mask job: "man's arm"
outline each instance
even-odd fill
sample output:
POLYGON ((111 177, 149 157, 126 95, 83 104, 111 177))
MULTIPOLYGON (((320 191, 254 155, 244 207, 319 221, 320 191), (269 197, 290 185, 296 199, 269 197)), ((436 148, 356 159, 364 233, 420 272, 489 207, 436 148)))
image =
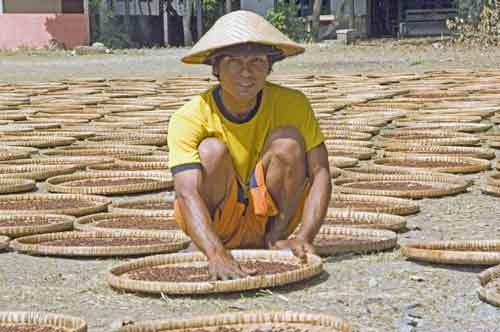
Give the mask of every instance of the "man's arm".
POLYGON ((221 241, 215 232, 212 226, 212 220, 205 202, 200 194, 200 190, 202 181, 202 171, 198 169, 193 169, 180 172, 174 175, 174 182, 177 200, 189 235, 194 243, 207 257, 209 264, 209 271, 213 280, 222 279, 222 280, 233 279, 246 276, 253 273, 241 267, 225 249, 221 241))

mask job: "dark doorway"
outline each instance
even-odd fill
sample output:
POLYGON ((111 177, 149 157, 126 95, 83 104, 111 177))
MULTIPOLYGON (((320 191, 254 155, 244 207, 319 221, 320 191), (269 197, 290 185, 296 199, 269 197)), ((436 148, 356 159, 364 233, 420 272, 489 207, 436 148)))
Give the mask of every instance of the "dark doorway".
POLYGON ((62 13, 77 13, 79 14, 84 13, 84 7, 83 0, 63 0, 62 3, 62 13))
POLYGON ((370 31, 370 37, 383 37, 396 36, 398 32, 399 18, 399 9, 398 0, 375 0, 371 2, 371 6, 370 14, 371 18, 370 31))

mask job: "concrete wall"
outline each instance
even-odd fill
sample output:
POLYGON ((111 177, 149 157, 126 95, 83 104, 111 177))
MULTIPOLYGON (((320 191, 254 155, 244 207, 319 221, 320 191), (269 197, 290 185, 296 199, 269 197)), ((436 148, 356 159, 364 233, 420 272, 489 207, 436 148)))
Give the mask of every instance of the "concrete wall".
POLYGON ((52 40, 61 45, 70 48, 80 45, 84 45, 89 43, 89 16, 82 14, 6 14, 0 15, 0 49, 10 49, 23 46, 28 47, 45 47, 50 45, 52 40))
POLYGON ((274 6, 274 0, 241 0, 241 9, 248 10, 259 14, 263 16, 265 16, 266 15, 268 10, 273 8, 274 6))
POLYGON ((62 11, 61 0, 39 0, 35 1, 31 0, 3 0, 4 13, 59 13, 62 11))

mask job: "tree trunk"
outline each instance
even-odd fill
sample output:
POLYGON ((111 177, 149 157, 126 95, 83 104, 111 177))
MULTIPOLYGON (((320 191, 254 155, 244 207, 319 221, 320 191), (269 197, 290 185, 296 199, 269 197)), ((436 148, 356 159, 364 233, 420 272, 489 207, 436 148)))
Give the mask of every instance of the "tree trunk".
POLYGON ((315 42, 319 42, 319 37, 320 17, 322 1, 320 0, 314 0, 313 11, 311 19, 312 19, 312 23, 311 27, 312 37, 315 42))
POLYGON ((129 0, 125 0, 124 3, 124 12, 125 10, 124 17, 124 23, 127 34, 131 35, 130 34, 130 4, 129 0))
POLYGON ((101 38, 104 34, 108 20, 109 14, 109 10, 107 1, 100 1, 99 4, 99 38, 101 38))
POLYGON ((226 0, 225 5, 225 11, 226 13, 230 13, 232 10, 232 1, 230 0, 226 0))
POLYGON ((192 10, 192 6, 193 0, 185 0, 184 3, 183 27, 184 33, 184 45, 187 46, 192 46, 193 44, 193 40, 191 32, 191 24, 192 10))
POLYGON ((196 18, 197 36, 197 40, 199 40, 203 34, 203 19, 202 0, 195 0, 196 14, 196 18))

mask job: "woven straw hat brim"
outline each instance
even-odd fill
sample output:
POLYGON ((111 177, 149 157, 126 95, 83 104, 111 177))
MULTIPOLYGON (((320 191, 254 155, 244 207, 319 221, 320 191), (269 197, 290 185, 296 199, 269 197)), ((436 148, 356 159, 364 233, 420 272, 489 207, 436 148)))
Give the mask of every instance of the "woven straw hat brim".
POLYGON ((333 332, 348 332, 352 331, 351 325, 347 322, 332 316, 305 313, 283 312, 248 312, 244 313, 233 313, 210 316, 204 316, 188 319, 176 319, 136 322, 123 326, 111 332, 156 332, 181 331, 211 329, 218 327, 225 328, 236 327, 234 328, 254 327, 257 331, 262 325, 266 326, 273 325, 288 324, 292 326, 297 325, 303 327, 305 332, 308 328, 313 329, 323 328, 333 332))
POLYGON ((339 202, 348 206, 340 208, 356 211, 374 212, 378 213, 398 215, 404 216, 414 214, 420 211, 419 205, 410 200, 403 199, 383 196, 361 195, 333 194, 330 200, 330 206, 339 209, 334 203, 339 202), (356 206, 356 203, 362 203, 363 207, 356 206), (354 204, 349 207, 348 203, 354 204), (374 204, 371 208, 370 204, 374 204))
POLYGON ((35 181, 28 179, 14 179, 0 178, 0 194, 4 194, 24 192, 31 191, 36 188, 36 184, 35 181))
POLYGON ((60 175, 65 174, 70 174, 76 171, 78 167, 74 165, 38 165, 35 164, 31 165, 0 165, 0 178, 17 178, 37 180, 44 180, 51 177, 60 175))
POLYGON ((274 27, 262 17, 254 13, 248 11, 238 10, 225 15, 218 19, 212 27, 207 31, 187 54, 182 59, 183 62, 191 64, 205 64, 213 52, 224 47, 250 42, 273 46, 279 49, 285 57, 297 55, 306 51, 303 47, 293 42, 277 29, 274 27))
POLYGON ((139 199, 130 200, 122 202, 116 202, 110 205, 109 211, 115 213, 130 213, 143 215, 150 216, 159 216, 174 217, 173 199, 161 198, 143 198, 139 199), (133 206, 141 203, 145 204, 152 203, 158 203, 165 204, 166 209, 146 209, 134 208, 133 206))
POLYGON ((391 249, 395 247, 397 243, 397 234, 388 230, 380 230, 360 228, 340 227, 336 227, 328 225, 323 225, 316 237, 313 243, 317 253, 322 256, 327 256, 350 252, 355 253, 368 253, 391 249), (329 237, 335 237, 333 238, 343 237, 348 239, 369 241, 361 243, 355 241, 351 243, 336 243, 326 246, 319 246, 317 241, 323 238, 327 239, 329 237))
POLYGON ((270 275, 250 277, 239 279, 224 281, 202 282, 156 282, 132 280, 124 276, 127 272, 146 267, 165 265, 198 264, 206 262, 206 258, 201 252, 184 254, 159 255, 131 261, 112 268, 108 274, 107 281, 113 288, 122 289, 127 291, 157 294, 161 293, 170 294, 206 294, 228 292, 236 292, 254 289, 276 287, 305 280, 319 275, 323 270, 321 259, 313 255, 307 255, 307 264, 303 264, 290 252, 262 250, 237 250, 231 252, 234 258, 241 261, 250 260, 261 260, 281 262, 286 262, 299 265, 297 269, 290 271, 270 275))
POLYGON ((37 326, 51 326, 59 328, 63 328, 66 332, 87 332, 87 325, 84 320, 76 317, 39 312, 14 312, 0 311, 0 327, 5 324, 23 324, 37 326))
POLYGON ((75 229, 80 231, 113 233, 118 232, 122 234, 132 233, 133 234, 140 234, 144 236, 154 236, 158 234, 177 232, 183 233, 181 229, 168 229, 170 230, 155 229, 121 228, 118 224, 115 228, 101 227, 94 224, 101 221, 118 218, 136 218, 134 219, 142 218, 146 223, 148 218, 163 218, 165 222, 174 221, 173 217, 167 217, 163 214, 157 214, 151 213, 147 215, 130 213, 120 213, 112 212, 110 213, 103 213, 82 217, 75 221, 74 226, 75 229))
POLYGON ((8 248, 10 239, 9 237, 0 235, 0 251, 4 250, 4 249, 8 248))
POLYGON ((0 234, 13 238, 30 235, 66 231, 73 229, 73 224, 76 219, 71 216, 51 214, 27 213, 20 213, 18 214, 2 214, 0 217, 0 234), (11 221, 17 220, 22 221, 28 220, 33 221, 41 220, 48 223, 41 225, 33 225, 11 226, 1 226, 2 220, 11 221))
POLYGON ((173 181, 172 177, 159 174, 160 173, 132 172, 104 172, 102 173, 83 173, 71 175, 65 175, 52 177, 47 180, 47 191, 52 192, 80 194, 94 194, 109 195, 147 192, 172 189, 173 187, 173 181), (72 182, 84 180, 99 180, 120 179, 138 179, 151 180, 150 182, 135 184, 111 185, 97 186, 75 185, 70 185, 72 182))
POLYGON ((406 226, 406 219, 402 217, 389 214, 370 212, 355 211, 347 209, 333 209, 329 208, 327 214, 324 220, 325 220, 324 225, 340 227, 359 228, 382 229, 397 231, 404 229, 406 226))
POLYGON ((486 160, 468 157, 439 156, 429 155, 409 155, 405 156, 378 159, 373 161, 377 168, 392 168, 396 169, 400 168, 404 169, 406 168, 418 170, 427 170, 444 173, 458 173, 460 174, 475 173, 491 169, 491 163, 486 160), (429 166, 423 167, 418 167, 412 166, 416 162, 422 162, 429 163, 429 166), (446 166, 442 166, 441 163, 449 163, 452 165, 446 166), (436 166, 432 166, 433 162, 436 166))
POLYGON ((388 196, 404 198, 412 198, 412 199, 440 197, 464 192, 472 183, 464 181, 455 176, 451 177, 437 173, 434 174, 416 173, 414 174, 390 175, 367 175, 354 178, 342 178, 335 181, 335 190, 341 193, 350 194, 388 196), (366 189, 346 187, 345 185, 351 183, 384 183, 388 181, 395 182, 419 182, 433 187, 432 189, 418 190, 398 190, 370 189, 366 189))
POLYGON ((444 264, 471 265, 493 265, 500 264, 500 241, 496 240, 473 240, 469 241, 464 240, 460 241, 441 241, 415 242, 407 244, 401 246, 402 254, 413 260, 444 264))
POLYGON ((112 233, 90 232, 71 232, 53 233, 21 237, 10 242, 10 247, 17 251, 32 255, 62 256, 73 257, 81 256, 94 257, 127 256, 146 255, 175 252, 189 247, 190 240, 185 236, 179 233, 172 232, 146 236, 140 232, 137 233, 131 232, 122 233, 117 231, 112 233), (56 246, 44 245, 43 243, 48 241, 70 239, 93 238, 129 238, 131 237, 138 238, 170 240, 169 243, 137 245, 105 246, 88 246, 84 247, 76 246, 56 246))
MULTIPOLYGON (((39 209, 32 212, 40 213, 69 215, 74 216, 81 216, 106 211, 109 204, 111 204, 111 200, 107 198, 99 196, 91 195, 58 194, 57 194, 22 194, 18 195, 4 195, 0 196, 0 203, 9 202, 17 202, 24 201, 28 202, 43 201, 58 201, 67 199, 79 202, 92 203, 91 206, 87 206, 81 207, 75 204, 75 207, 56 208, 43 210, 39 209)), ((24 213, 30 210, 24 209, 24 208, 20 210, 0 208, 0 213, 6 214, 9 213, 24 213)))
POLYGON ((495 306, 500 307, 500 292, 496 289, 488 287, 488 283, 498 280, 500 277, 500 265, 487 269, 479 274, 479 279, 482 287, 479 290, 479 298, 484 301, 490 304, 495 306))
POLYGON ((495 150, 486 148, 476 147, 445 146, 422 145, 414 144, 396 143, 386 145, 384 149, 384 156, 392 157, 393 156, 398 156, 398 154, 421 154, 438 155, 463 156, 490 160, 495 158, 496 156, 495 150))

